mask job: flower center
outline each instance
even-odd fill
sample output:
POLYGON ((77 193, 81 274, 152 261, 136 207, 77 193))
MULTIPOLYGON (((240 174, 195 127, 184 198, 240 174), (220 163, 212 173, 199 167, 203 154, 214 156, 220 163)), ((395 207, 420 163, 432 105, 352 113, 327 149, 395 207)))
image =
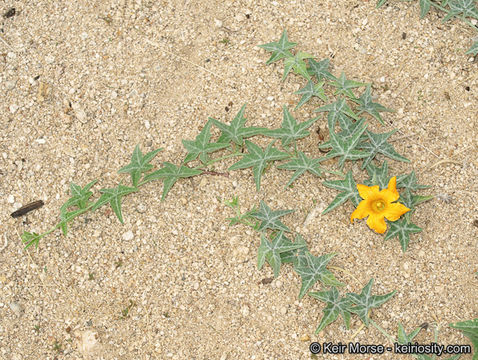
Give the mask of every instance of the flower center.
POLYGON ((375 212, 379 213, 385 210, 386 206, 386 204, 384 200, 380 199, 375 201, 372 204, 372 208, 375 212))

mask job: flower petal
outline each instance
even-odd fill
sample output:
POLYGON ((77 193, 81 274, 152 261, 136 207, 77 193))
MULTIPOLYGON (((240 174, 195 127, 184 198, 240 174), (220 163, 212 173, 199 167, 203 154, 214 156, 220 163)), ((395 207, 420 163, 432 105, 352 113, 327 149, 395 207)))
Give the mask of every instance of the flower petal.
POLYGON ((378 233, 383 234, 386 230, 386 225, 385 220, 383 215, 371 214, 370 214, 367 220, 367 225, 378 233))
POLYGON ((394 176, 389 181, 387 189, 382 190, 382 192, 386 192, 387 195, 383 194, 386 196, 387 196, 387 200, 391 202, 395 201, 399 199, 399 194, 396 188, 396 176, 394 176))
POLYGON ((370 207, 367 200, 362 200, 357 207, 353 212, 351 215, 351 221, 353 224, 353 220, 357 218, 358 219, 362 219, 369 215, 370 211, 370 207))
POLYGON ((388 205, 387 209, 384 214, 386 218, 390 221, 394 221, 398 220, 401 216, 402 215, 411 210, 404 205, 400 203, 394 203, 388 205))
POLYGON ((359 193, 359 194, 363 199, 367 199, 367 198, 375 193, 378 193, 379 191, 379 187, 378 185, 372 186, 371 187, 361 184, 357 184, 357 189, 359 193))

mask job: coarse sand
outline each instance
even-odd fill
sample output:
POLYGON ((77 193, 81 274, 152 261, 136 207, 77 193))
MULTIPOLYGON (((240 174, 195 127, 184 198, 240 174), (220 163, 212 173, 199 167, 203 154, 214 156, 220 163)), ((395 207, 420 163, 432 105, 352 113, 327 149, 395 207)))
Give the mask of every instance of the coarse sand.
MULTIPOLYGON (((300 277, 286 264, 276 279, 268 281, 274 275, 269 264, 257 270, 258 233, 242 225, 229 227, 226 218, 234 214, 223 203, 238 195, 244 212, 264 200, 272 209, 296 209, 282 221, 304 236, 313 255, 337 253, 329 264, 337 278, 348 285, 340 292, 358 292, 373 277, 373 294, 398 293, 388 302, 370 314, 373 320, 396 338, 399 321, 409 333, 423 323, 431 324, 414 339, 421 344, 434 341, 433 329, 439 325, 438 344, 471 344, 460 331, 449 328, 448 323, 478 318, 478 227, 472 223, 478 219, 478 61, 465 53, 475 33, 459 19, 442 23, 443 15, 434 10, 420 20, 418 2, 390 1, 390 5, 375 10, 375 1, 175 1, 119 0, 39 1, 13 0, 0 3, 2 15, 14 6, 15 16, 0 18, 0 224, 0 359, 310 359, 309 345, 312 341, 391 345, 388 339, 373 326, 366 328, 354 314, 349 331, 341 318, 315 335, 325 304, 307 295, 299 301, 300 277), (397 112, 382 114, 388 125, 382 127, 372 118, 370 128, 382 132, 398 129, 391 139, 398 152, 410 159, 410 163, 389 162, 391 175, 416 171, 420 183, 432 185, 421 193, 437 197, 419 207, 413 219, 424 231, 413 235, 405 254, 396 239, 388 241, 368 229, 363 220, 350 224, 351 203, 324 215, 320 214, 338 193, 322 185, 323 180, 308 173, 297 180, 292 188, 284 188, 291 173, 272 168, 263 175, 261 189, 257 193, 251 169, 232 171, 226 176, 201 176, 178 181, 161 202, 162 182, 151 182, 123 200, 124 224, 120 224, 108 206, 80 217, 70 224, 66 238, 57 230, 41 240, 38 249, 24 250, 19 235, 24 231, 42 232, 57 224, 60 206, 68 199, 70 181, 83 186, 97 178, 93 193, 129 180, 117 170, 128 163, 136 143, 144 152, 163 147, 153 164, 169 161, 179 165, 186 153, 181 139, 194 139, 210 116, 229 123, 245 102, 248 126, 280 127, 283 104, 295 108, 304 79, 292 74, 282 83, 283 61, 266 66, 270 54, 256 45, 278 40, 284 28, 297 48, 321 59, 330 58, 334 75, 344 71, 348 78, 372 84, 376 101, 397 112), (46 205, 16 220, 9 215, 20 206, 41 198, 46 205)), ((316 128, 327 129, 326 116, 322 112, 309 137, 298 143, 309 156, 320 157, 316 128)), ((407 359, 387 351, 384 355, 317 355, 317 359, 407 359)), ((298 121, 310 120, 320 102, 314 100, 293 113, 298 121)), ((217 171, 227 171, 233 159, 214 164, 217 171)), ((346 167, 365 179, 357 164, 346 167)))

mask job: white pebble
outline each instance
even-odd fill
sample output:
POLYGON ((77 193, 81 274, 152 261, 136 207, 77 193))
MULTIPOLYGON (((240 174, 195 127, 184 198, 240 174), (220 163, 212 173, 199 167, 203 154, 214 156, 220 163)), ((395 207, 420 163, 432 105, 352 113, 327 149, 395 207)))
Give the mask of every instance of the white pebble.
POLYGON ((45 144, 46 142, 46 140, 42 138, 37 139, 35 141, 39 144, 45 144))
POLYGON ((55 57, 51 55, 48 55, 45 59, 46 63, 49 64, 53 64, 55 60, 55 57))
POLYGON ((147 120, 146 119, 145 124, 146 129, 150 129, 150 125, 151 126, 149 121, 147 120))
POLYGON ((13 204, 15 200, 13 195, 9 195, 7 199, 8 203, 13 204))
POLYGON ((123 237, 123 240, 128 241, 132 240, 134 236, 133 232, 130 229, 128 232, 124 233, 122 237, 123 237))
POLYGON ((218 19, 214 19, 215 25, 218 29, 219 28, 223 26, 223 22, 222 21, 218 19))
POLYGON ((5 85, 7 90, 12 90, 16 85, 16 81, 10 80, 11 81, 6 81, 5 85))
POLYGON ((9 109, 12 114, 14 114, 19 108, 19 106, 15 104, 11 104, 13 105, 10 105, 9 109))

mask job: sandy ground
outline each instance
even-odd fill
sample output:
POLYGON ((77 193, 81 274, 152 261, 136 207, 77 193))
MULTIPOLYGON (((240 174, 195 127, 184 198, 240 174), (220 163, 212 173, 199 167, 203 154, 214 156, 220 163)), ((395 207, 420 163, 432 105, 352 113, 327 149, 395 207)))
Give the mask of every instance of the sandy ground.
MULTIPOLYGON (((398 295, 371 315, 374 320, 396 337, 398 321, 409 331, 426 322, 440 324, 439 344, 470 344, 461 332, 447 328, 448 323, 478 317, 478 265, 477 236, 478 170, 478 63, 464 53, 471 44, 472 31, 458 20, 443 24, 435 11, 420 21, 418 3, 397 2, 376 11, 374 1, 294 1, 285 3, 265 1, 46 1, 3 1, 0 11, 16 7, 16 16, 1 19, 0 66, 0 209, 1 234, 0 273, 0 359, 310 359, 310 341, 347 343, 362 324, 355 316, 348 331, 340 319, 315 336, 324 305, 308 296, 299 301, 300 278, 286 265, 277 279, 266 285, 260 281, 273 275, 268 264, 259 272, 255 266, 259 236, 245 226, 227 227, 226 217, 233 215, 222 202, 238 195, 245 210, 264 200, 273 208, 295 208, 284 223, 304 235, 313 254, 338 253, 330 264, 355 275, 334 271, 338 279, 348 284, 344 291, 358 292, 373 277, 375 294, 396 290, 398 295), (41 232, 57 223, 60 205, 68 198, 70 181, 83 185, 96 178, 95 192, 127 178, 115 172, 127 163, 136 143, 146 152, 159 147, 165 148, 153 163, 181 161, 186 154, 180 139, 194 139, 209 117, 229 122, 244 102, 249 125, 280 127, 283 104, 295 105, 299 98, 291 93, 304 85, 301 79, 292 75, 282 83, 283 62, 266 67, 269 54, 255 45, 278 40, 284 27, 299 49, 321 58, 330 57, 335 75, 344 70, 349 78, 374 83, 377 101, 398 111, 384 115, 401 133, 394 135, 396 150, 412 160, 410 164, 391 162, 392 175, 416 170, 421 183, 433 185, 423 193, 441 196, 419 207, 415 220, 425 231, 412 237, 408 252, 402 253, 397 240, 386 242, 360 222, 350 225, 351 204, 323 216, 317 211, 314 219, 304 227, 304 219, 313 209, 322 210, 338 193, 321 185, 321 179, 308 175, 300 178, 292 189, 283 189, 291 173, 272 169, 263 176, 261 191, 256 192, 251 169, 231 172, 230 177, 204 176, 178 182, 161 203, 161 183, 151 183, 123 201, 124 226, 105 207, 72 223, 67 238, 57 231, 42 240, 37 250, 24 251, 18 234, 25 230, 41 232), (42 198, 46 206, 22 218, 13 220, 9 214, 22 204, 42 198)), ((353 340, 370 344, 387 344, 386 338, 373 327, 361 329, 353 340)), ((318 158, 317 139, 312 136, 300 142, 301 148, 318 158)), ((317 102, 293 112, 299 122, 311 118, 317 102)), ((415 338, 422 343, 434 341, 431 328, 415 338)), ((360 356, 364 359, 393 358, 393 354, 360 356)), ((339 359, 358 358, 348 354, 316 358, 339 359)), ((234 162, 229 159, 215 168, 223 171, 234 162)), ((322 116, 315 126, 325 127, 326 119, 322 116)))

